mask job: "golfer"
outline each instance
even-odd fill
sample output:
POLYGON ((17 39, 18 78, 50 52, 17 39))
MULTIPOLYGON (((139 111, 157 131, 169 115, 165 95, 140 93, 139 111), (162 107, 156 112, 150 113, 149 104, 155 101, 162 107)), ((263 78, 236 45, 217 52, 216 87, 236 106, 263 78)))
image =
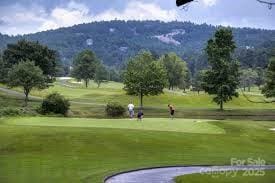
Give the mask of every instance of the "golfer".
POLYGON ((144 114, 141 109, 140 111, 139 109, 138 115, 137 113, 137 117, 138 121, 142 121, 144 114))
POLYGON ((130 119, 133 119, 134 115, 134 107, 135 107, 133 103, 131 102, 128 106, 129 115, 130 119))
POLYGON ((174 119, 175 109, 173 105, 169 104, 168 103, 168 107, 170 112, 170 118, 173 119, 174 119))

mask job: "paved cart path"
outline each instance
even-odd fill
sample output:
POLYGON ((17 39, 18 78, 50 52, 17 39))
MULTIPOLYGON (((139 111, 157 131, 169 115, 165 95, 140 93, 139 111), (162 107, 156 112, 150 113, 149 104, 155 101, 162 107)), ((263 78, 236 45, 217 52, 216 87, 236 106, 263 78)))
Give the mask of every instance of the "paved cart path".
POLYGON ((217 171, 221 172, 225 170, 245 170, 249 169, 260 170, 260 168, 267 170, 275 170, 275 165, 269 165, 267 166, 258 167, 252 166, 211 166, 213 167, 206 166, 174 167, 155 168, 151 169, 140 170, 123 173, 110 177, 105 180, 105 183, 174 183, 173 179, 178 176, 197 173, 213 171, 213 170, 217 172, 217 171))

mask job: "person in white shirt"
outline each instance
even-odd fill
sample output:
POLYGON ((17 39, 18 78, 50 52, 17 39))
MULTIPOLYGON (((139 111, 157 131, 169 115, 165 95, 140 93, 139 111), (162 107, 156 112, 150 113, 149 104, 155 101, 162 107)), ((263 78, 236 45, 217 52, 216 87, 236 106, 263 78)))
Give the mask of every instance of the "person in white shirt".
POLYGON ((131 102, 128 106, 129 115, 132 120, 134 116, 134 104, 131 102))

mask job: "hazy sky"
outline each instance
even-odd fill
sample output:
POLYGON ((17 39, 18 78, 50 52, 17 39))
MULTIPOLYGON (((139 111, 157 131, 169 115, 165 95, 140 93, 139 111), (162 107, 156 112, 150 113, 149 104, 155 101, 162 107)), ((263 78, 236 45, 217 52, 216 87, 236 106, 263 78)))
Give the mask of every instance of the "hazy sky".
MULTIPOLYGON (((0 33, 12 35, 30 33, 62 27, 67 27, 77 24, 103 20, 123 19, 124 20, 155 20, 170 21, 174 20, 183 21, 189 21, 197 23, 205 23, 217 25, 228 25, 236 27, 251 27, 269 29, 275 30, 275 6, 270 10, 264 5, 259 3, 255 0, 198 0, 188 6, 188 12, 176 7, 175 0, 47 0, 0 0, 0 33)), ((275 2, 275 0, 266 0, 268 1, 275 2)))

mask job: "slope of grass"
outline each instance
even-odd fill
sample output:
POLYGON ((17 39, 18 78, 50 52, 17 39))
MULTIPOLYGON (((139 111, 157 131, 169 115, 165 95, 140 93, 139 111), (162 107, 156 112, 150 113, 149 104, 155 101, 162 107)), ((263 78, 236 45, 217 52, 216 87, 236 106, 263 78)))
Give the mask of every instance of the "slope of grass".
POLYGON ((189 127, 188 120, 183 121, 184 124, 180 124, 180 121, 175 122, 177 129, 169 131, 168 123, 163 122, 156 124, 152 121, 145 121, 142 128, 138 129, 136 125, 135 121, 121 121, 117 120, 109 121, 99 121, 79 119, 57 118, 2 118, 0 121, 0 183, 21 183, 38 182, 42 183, 55 182, 63 183, 72 182, 87 182, 100 183, 105 176, 115 172, 143 167, 147 167, 163 165, 192 164, 213 164, 217 165, 230 164, 231 157, 242 159, 262 157, 268 164, 274 164, 275 150, 275 133, 267 129, 275 127, 275 122, 230 121, 223 121, 207 122, 211 127, 215 127, 214 132, 212 128, 210 133, 196 133, 201 129, 195 128, 187 133, 183 133, 184 129, 189 127), (223 133, 215 133, 217 129, 223 133), (158 131, 162 127, 165 131, 158 131), (132 129, 132 125, 137 129, 132 129))
POLYGON ((254 174, 258 174, 258 176, 256 175, 252 175, 252 173, 249 177, 249 172, 241 171, 237 172, 237 175, 235 176, 231 173, 232 172, 228 173, 228 176, 224 174, 208 175, 195 174, 191 175, 186 175, 178 177, 175 179, 176 183, 274 183, 275 181, 275 171, 268 170, 264 171, 264 175, 263 176, 259 176, 259 172, 255 170, 254 174))
MULTIPOLYGON (((262 104, 249 102, 243 95, 224 105, 226 110, 222 112, 217 110, 218 106, 212 102, 212 97, 202 92, 199 95, 195 92, 190 92, 184 93, 180 90, 172 91, 164 90, 164 95, 144 97, 144 103, 145 107, 144 111, 147 117, 152 117, 165 118, 169 117, 167 106, 168 102, 172 104, 176 107, 176 116, 182 118, 197 118, 220 119, 242 119, 265 120, 275 120, 275 104, 262 104)), ((138 97, 126 95, 125 91, 123 91, 123 85, 120 83, 111 82, 105 83, 99 88, 92 82, 90 88, 85 88, 83 84, 80 84, 73 80, 64 80, 66 81, 57 80, 54 86, 42 91, 35 90, 31 91, 33 96, 45 97, 48 94, 54 92, 58 92, 71 100, 71 111, 70 116, 79 117, 106 118, 105 109, 106 104, 111 101, 120 103, 126 107, 130 101, 133 101, 137 108, 138 104, 138 97)), ((259 90, 253 89, 253 93, 247 93, 251 100, 259 101, 263 100, 263 96, 260 95, 259 90)), ((19 105, 12 102, 7 102, 11 108, 19 105)), ((18 100, 19 104, 23 103, 22 99, 18 100)), ((22 91, 18 88, 14 89, 18 91, 22 91)), ((11 97, 13 102, 15 97, 11 97)), ((40 103, 36 101, 36 105, 40 103)), ((7 101, 8 97, 4 100, 7 101)))
MULTIPOLYGON (((97 88, 95 83, 91 82, 89 88, 85 88, 83 84, 79 84, 71 83, 75 80, 64 80, 66 81, 57 80, 57 82, 51 87, 45 90, 40 91, 34 90, 30 94, 34 96, 44 97, 48 94, 54 92, 58 92, 73 101, 86 103, 90 103, 96 105, 104 105, 110 101, 115 101, 127 105, 130 101, 134 101, 135 104, 138 105, 138 96, 131 96, 127 95, 123 89, 123 84, 114 82, 103 83, 101 87, 97 88)), ((216 109, 219 107, 212 101, 212 97, 202 92, 199 94, 189 91, 185 94, 182 90, 172 91, 165 90, 164 94, 158 96, 154 96, 144 97, 144 105, 148 107, 161 108, 167 108, 167 104, 170 103, 174 104, 176 108, 191 109, 216 109)), ((270 104, 251 103, 245 98, 241 94, 239 98, 235 98, 231 101, 224 105, 226 109, 275 109, 275 105, 270 104)), ((247 93, 251 100, 258 101, 262 101, 264 98, 257 89, 253 89, 253 93, 247 93)), ((22 91, 18 88, 14 90, 22 91)))

